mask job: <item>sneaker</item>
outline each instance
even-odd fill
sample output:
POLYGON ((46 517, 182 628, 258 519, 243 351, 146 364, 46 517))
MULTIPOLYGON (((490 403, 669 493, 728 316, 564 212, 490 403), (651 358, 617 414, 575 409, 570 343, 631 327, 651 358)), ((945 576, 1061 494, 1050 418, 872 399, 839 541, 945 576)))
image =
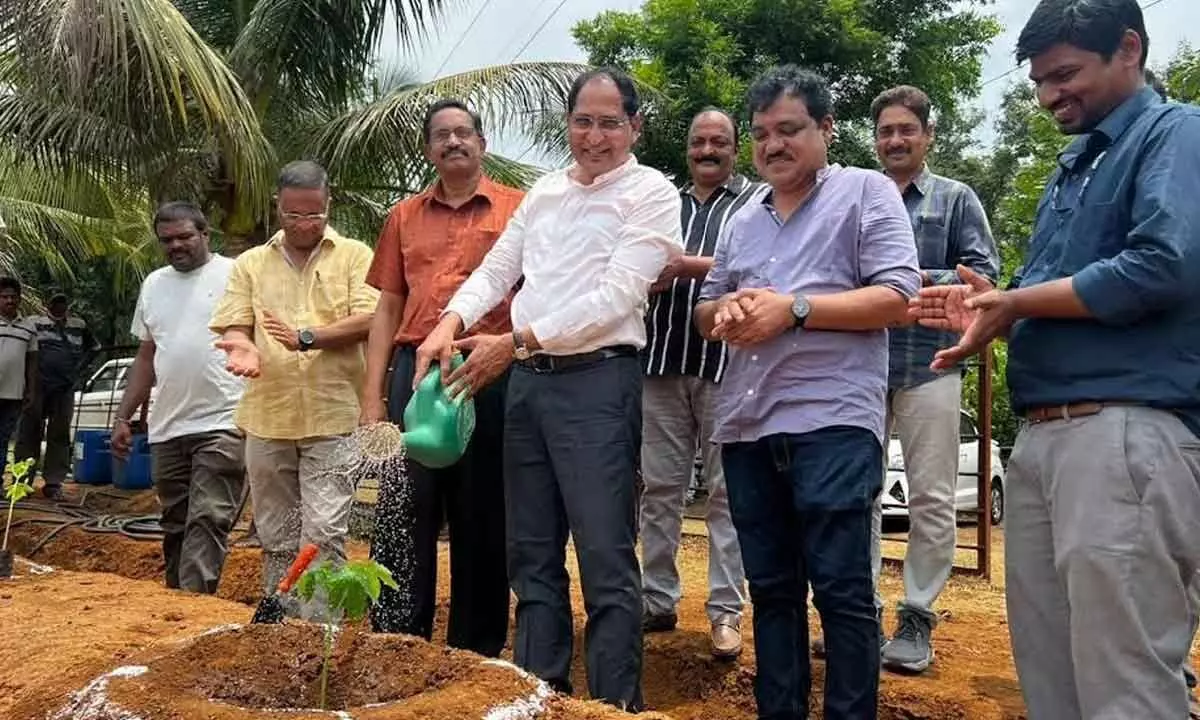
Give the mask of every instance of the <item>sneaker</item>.
POLYGON ((931 637, 934 621, 933 616, 920 613, 910 610, 902 610, 898 613, 899 627, 891 641, 887 642, 882 651, 882 665, 889 670, 919 674, 925 671, 934 661, 934 653, 931 643, 931 637))
POLYGON ((711 634, 712 654, 717 659, 731 659, 737 657, 742 652, 742 636, 740 630, 740 618, 733 614, 726 614, 719 617, 712 624, 711 634))
POLYGON ((646 610, 643 616, 642 627, 644 633, 650 633, 669 632, 674 630, 677 625, 677 614, 673 612, 661 614, 653 614, 646 610))
MULTIPOLYGON (((819 635, 810 641, 810 649, 816 659, 826 659, 826 649, 823 636, 819 635)), ((879 645, 881 652, 886 643, 886 639, 882 630, 882 608, 877 611, 877 618, 879 625, 879 645)))

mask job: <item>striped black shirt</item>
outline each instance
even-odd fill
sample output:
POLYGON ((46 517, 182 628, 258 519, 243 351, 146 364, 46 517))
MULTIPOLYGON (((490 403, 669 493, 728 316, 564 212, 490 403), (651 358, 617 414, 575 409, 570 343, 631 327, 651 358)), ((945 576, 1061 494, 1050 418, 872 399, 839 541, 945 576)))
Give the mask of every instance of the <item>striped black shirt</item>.
MULTIPOLYGON (((652 376, 688 375, 719 381, 725 367, 725 348, 723 343, 705 341, 696 330, 692 321, 692 312, 697 302, 703 279, 681 279, 674 280, 670 289, 650 296, 646 319, 647 344, 644 356, 646 374, 652 376)), ((691 192, 691 184, 682 188, 682 223, 686 254, 712 257, 726 221, 764 186, 760 183, 753 183, 741 175, 734 175, 722 186, 715 190, 705 203, 700 203, 691 192)))

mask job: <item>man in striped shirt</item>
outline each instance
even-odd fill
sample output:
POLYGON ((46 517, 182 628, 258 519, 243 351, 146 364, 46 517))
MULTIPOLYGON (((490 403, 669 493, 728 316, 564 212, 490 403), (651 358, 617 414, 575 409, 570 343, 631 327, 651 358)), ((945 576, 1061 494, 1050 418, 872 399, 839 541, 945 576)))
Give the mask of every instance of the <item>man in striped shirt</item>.
POLYGON ((682 189, 682 224, 687 252, 671 262, 653 287, 647 318, 647 345, 644 355, 646 377, 643 392, 643 439, 641 461, 644 483, 640 533, 643 545, 644 632, 660 632, 674 630, 681 587, 675 560, 680 540, 684 503, 698 443, 702 448, 705 481, 709 490, 706 513, 709 539, 709 594, 707 609, 712 626, 712 653, 718 657, 736 657, 741 651, 740 617, 744 601, 744 576, 736 534, 731 520, 718 447, 710 442, 712 430, 711 396, 725 365, 724 343, 704 341, 692 324, 691 317, 725 222, 763 187, 733 172, 738 150, 736 128, 731 116, 712 107, 697 114, 689 130, 687 155, 691 182, 682 189))

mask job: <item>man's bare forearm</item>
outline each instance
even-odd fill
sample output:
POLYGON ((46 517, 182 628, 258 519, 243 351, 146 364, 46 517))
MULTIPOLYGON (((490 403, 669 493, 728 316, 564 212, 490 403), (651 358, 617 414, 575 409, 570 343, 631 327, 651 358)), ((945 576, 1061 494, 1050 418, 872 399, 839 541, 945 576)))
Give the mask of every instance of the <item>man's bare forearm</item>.
POLYGON ((384 397, 386 390, 384 385, 394 346, 394 338, 403 316, 405 300, 402 296, 385 291, 381 294, 380 299, 372 318, 367 342, 366 361, 365 397, 384 397))
POLYGON ((886 286, 871 286, 834 294, 806 296, 811 308, 804 326, 808 330, 847 331, 867 331, 907 325, 907 299, 894 289, 886 286))
POLYGON ((313 349, 336 349, 350 346, 367 340, 370 332, 374 313, 360 313, 342 319, 329 325, 313 329, 314 338, 313 349))
POLYGON ((129 372, 130 378, 117 410, 117 420, 130 421, 137 409, 148 401, 156 379, 154 368, 154 360, 156 352, 156 345, 150 341, 143 341, 140 345, 129 372))

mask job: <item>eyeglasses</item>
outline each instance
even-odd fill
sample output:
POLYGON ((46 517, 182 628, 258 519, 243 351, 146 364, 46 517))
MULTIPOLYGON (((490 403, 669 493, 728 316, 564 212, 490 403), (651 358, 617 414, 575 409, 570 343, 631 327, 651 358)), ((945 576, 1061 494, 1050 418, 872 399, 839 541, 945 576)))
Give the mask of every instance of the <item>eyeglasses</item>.
POLYGON ((280 212, 280 216, 282 220, 290 222, 317 222, 324 221, 328 216, 328 212, 318 213, 311 213, 307 214, 288 212, 280 212))
POLYGON ((570 118, 570 125, 571 129, 579 132, 588 132, 594 127, 598 127, 601 132, 608 133, 614 132, 630 122, 628 118, 602 117, 597 119, 589 116, 576 115, 570 118))
POLYGON ((465 126, 460 126, 452 130, 448 129, 442 129, 432 133, 431 140, 434 144, 445 144, 452 136, 462 141, 466 141, 477 135, 476 129, 465 126))

